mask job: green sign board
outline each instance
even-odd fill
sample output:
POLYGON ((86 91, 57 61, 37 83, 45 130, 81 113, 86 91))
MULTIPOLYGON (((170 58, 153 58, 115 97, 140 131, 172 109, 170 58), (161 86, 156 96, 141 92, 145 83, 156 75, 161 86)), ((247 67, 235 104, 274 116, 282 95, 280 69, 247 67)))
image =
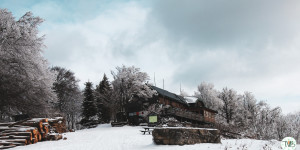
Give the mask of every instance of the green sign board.
POLYGON ((157 116, 149 116, 149 123, 156 123, 157 121, 157 116))

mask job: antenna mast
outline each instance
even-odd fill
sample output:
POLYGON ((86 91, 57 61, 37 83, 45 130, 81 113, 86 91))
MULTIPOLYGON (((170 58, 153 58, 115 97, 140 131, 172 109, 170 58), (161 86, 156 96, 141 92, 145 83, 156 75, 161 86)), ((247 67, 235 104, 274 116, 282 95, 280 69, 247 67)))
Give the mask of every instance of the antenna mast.
POLYGON ((182 91, 181 88, 181 81, 180 83, 180 95, 182 91))
POLYGON ((154 74, 154 84, 156 87, 155 75, 155 71, 154 74))

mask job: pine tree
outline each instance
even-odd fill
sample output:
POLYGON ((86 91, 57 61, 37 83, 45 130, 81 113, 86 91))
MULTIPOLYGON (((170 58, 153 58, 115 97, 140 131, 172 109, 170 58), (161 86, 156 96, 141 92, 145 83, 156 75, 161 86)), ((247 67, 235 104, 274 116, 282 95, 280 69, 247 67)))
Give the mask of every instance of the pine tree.
POLYGON ((86 86, 84 92, 84 96, 83 105, 82 103, 83 110, 82 114, 83 118, 81 122, 82 125, 86 126, 94 122, 96 116, 97 110, 94 100, 95 101, 94 95, 93 92, 93 86, 91 82, 86 82, 85 85, 86 86))
POLYGON ((112 89, 107 77, 106 78, 106 74, 105 73, 102 80, 96 88, 95 93, 96 91, 96 102, 98 111, 97 112, 98 120, 101 121, 106 122, 106 123, 110 121, 111 115, 111 109, 110 111, 111 105, 111 99, 112 89))

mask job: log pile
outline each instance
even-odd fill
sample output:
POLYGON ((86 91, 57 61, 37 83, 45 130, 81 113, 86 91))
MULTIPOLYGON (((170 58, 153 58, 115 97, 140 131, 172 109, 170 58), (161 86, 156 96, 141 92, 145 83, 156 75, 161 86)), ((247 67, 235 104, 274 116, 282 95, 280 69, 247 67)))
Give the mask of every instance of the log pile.
POLYGON ((65 119, 62 117, 57 117, 53 119, 48 119, 48 123, 49 123, 52 128, 53 126, 53 130, 57 133, 63 133, 67 132, 66 123, 65 119))
POLYGON ((62 139, 62 135, 58 133, 62 133, 66 132, 66 128, 64 119, 62 117, 58 117, 53 119, 43 118, 36 118, 28 119, 21 121, 18 122, 0 123, 0 149, 4 149, 11 148, 18 146, 22 146, 36 143, 40 141, 53 140, 55 140, 62 139), (50 125, 52 124, 53 126, 50 125))

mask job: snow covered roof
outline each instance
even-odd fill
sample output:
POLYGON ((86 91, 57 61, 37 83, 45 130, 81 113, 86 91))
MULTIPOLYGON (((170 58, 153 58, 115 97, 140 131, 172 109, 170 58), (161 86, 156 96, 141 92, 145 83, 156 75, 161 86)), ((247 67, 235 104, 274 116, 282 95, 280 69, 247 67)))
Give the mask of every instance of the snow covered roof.
POLYGON ((167 97, 180 103, 187 104, 184 98, 183 97, 170 92, 160 88, 153 86, 151 86, 154 91, 155 89, 158 93, 159 94, 163 96, 167 97))
POLYGON ((188 96, 184 97, 184 98, 187 103, 197 103, 195 102, 199 99, 198 98, 190 96, 188 96))

